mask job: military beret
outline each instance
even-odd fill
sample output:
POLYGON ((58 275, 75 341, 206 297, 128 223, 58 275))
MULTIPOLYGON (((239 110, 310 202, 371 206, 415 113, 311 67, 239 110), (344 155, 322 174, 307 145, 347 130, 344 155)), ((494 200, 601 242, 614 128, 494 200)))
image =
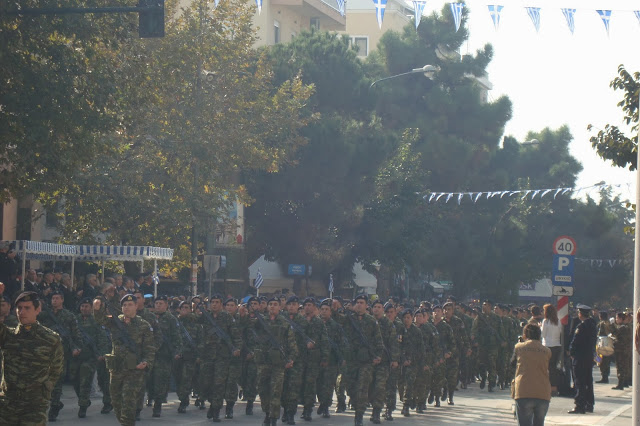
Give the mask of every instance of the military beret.
POLYGON ((225 305, 230 302, 232 302, 236 304, 238 304, 238 302, 235 298, 231 297, 232 298, 229 298, 224 301, 224 305, 225 305))
POLYGON ((384 311, 386 312, 390 310, 390 309, 394 309, 395 307, 392 303, 388 302, 384 305, 384 311))
MULTIPOLYGON (((273 301, 277 302, 279 305, 280 301, 279 298, 277 296, 273 296, 267 300, 267 303, 269 303, 273 301)), ((266 300, 266 297, 265 298, 266 300)))
POLYGON ((423 314, 424 313, 422 309, 419 308, 415 310, 413 314, 414 316, 419 314, 423 314))
POLYGON ((321 301, 320 306, 327 306, 331 307, 332 306, 332 302, 333 300, 329 298, 326 298, 321 301))
POLYGON ((155 301, 163 301, 168 302, 168 296, 166 295, 160 295, 155 298, 155 301))
POLYGON ((54 295, 58 295, 62 297, 63 299, 64 297, 64 296, 63 292, 59 290, 56 290, 51 293, 51 297, 56 296, 54 295))
POLYGON ((268 302, 269 300, 270 299, 265 296, 260 296, 259 298, 260 302, 268 302))
POLYGON ((343 304, 344 302, 343 298, 340 296, 335 296, 334 295, 333 300, 336 300, 340 302, 340 304, 343 304))
POLYGON ((91 298, 86 297, 86 298, 81 299, 78 304, 78 306, 82 305, 83 304, 87 304, 91 305, 92 303, 92 302, 91 298))
POLYGON ((128 294, 124 296, 120 301, 121 306, 126 302, 132 302, 136 303, 137 301, 137 297, 131 294, 128 294))
POLYGON ((316 305, 315 304, 317 303, 314 297, 308 297, 304 299, 302 303, 303 305, 309 303, 316 305))
POLYGON ((384 308, 384 304, 380 299, 376 299, 372 302, 371 303, 371 307, 372 307, 377 304, 379 304, 383 306, 384 308))
POLYGON ((363 301, 368 302, 368 299, 366 295, 364 294, 358 294, 353 300, 354 304, 357 300, 365 300, 363 301))
POLYGON ((435 311, 437 309, 438 309, 442 310, 442 306, 435 304, 437 305, 432 306, 432 310, 435 311))
POLYGON ((453 307, 453 303, 451 302, 447 302, 441 306, 444 308, 451 307, 453 307))
POLYGON ((403 317, 407 315, 409 315, 413 316, 413 313, 411 309, 405 309, 401 312, 400 316, 403 317))
POLYGON ((178 306, 180 308, 185 305, 190 307, 191 306, 189 302, 185 301, 181 301, 178 306))
POLYGON ((455 296, 451 295, 447 297, 447 300, 449 300, 453 302, 457 302, 457 300, 455 296))
POLYGON ((258 297, 254 296, 252 296, 248 298, 246 303, 249 304, 250 304, 250 303, 255 301, 255 302, 259 303, 259 301, 258 297))
POLYGON ((297 296, 293 295, 287 299, 286 304, 295 303, 299 303, 299 298, 297 296))
POLYGON ((486 298, 483 302, 483 304, 488 304, 493 306, 494 304, 491 300, 487 299, 486 298))
POLYGON ((420 309, 424 312, 423 313, 427 314, 431 314, 432 312, 432 310, 430 306, 428 307, 424 307, 420 309))
POLYGON ((210 296, 208 301, 210 302, 217 299, 218 301, 219 299, 222 303, 224 301, 223 296, 219 293, 215 293, 210 296))

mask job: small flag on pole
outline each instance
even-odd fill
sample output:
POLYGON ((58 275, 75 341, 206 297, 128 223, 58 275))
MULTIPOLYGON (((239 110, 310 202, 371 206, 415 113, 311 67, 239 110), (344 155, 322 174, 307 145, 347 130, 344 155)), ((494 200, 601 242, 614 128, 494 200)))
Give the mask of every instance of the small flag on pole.
POLYGON ((152 281, 155 286, 157 286, 159 283, 159 278, 157 270, 155 270, 153 275, 152 277, 152 281))
POLYGON ((450 5, 451 11, 454 19, 454 23, 456 31, 456 33, 459 29, 461 24, 462 15, 462 12, 464 7, 464 3, 456 2, 451 2, 450 5))
POLYGON ((330 273, 329 284, 328 290, 330 294, 334 292, 334 288, 333 275, 331 274, 330 273))
POLYGON ((254 285, 255 289, 259 289, 263 283, 263 277, 260 271, 261 270, 258 270, 254 285))

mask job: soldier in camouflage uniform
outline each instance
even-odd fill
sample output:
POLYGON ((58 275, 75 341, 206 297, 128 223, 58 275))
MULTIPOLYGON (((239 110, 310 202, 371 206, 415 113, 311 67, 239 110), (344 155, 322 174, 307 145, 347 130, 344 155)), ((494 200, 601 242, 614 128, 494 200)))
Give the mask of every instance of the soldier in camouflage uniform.
POLYGON ((253 312, 249 314, 244 309, 240 309, 240 315, 247 317, 251 327, 254 327, 257 335, 264 336, 260 341, 255 353, 256 362, 258 366, 259 391, 262 410, 266 415, 262 426, 276 426, 280 412, 285 370, 291 369, 297 356, 297 346, 293 332, 290 326, 280 314, 280 304, 278 298, 274 297, 267 302, 268 314, 263 318, 259 312, 253 312))
POLYGON ((334 311, 334 318, 344 329, 349 342, 356 348, 353 361, 350 366, 354 386, 351 397, 352 403, 355 409, 355 426, 362 426, 364 413, 368 402, 368 391, 372 376, 374 366, 379 364, 382 360, 383 344, 379 326, 373 317, 366 313, 368 304, 366 295, 358 295, 354 300, 354 313, 349 313, 334 311))
POLYGON ((106 356, 106 364, 111 374, 110 387, 112 402, 117 420, 124 426, 135 426, 137 402, 136 395, 143 386, 144 382, 144 371, 152 367, 156 349, 155 341, 151 327, 148 322, 136 315, 136 297, 132 295, 127 295, 121 299, 121 309, 123 313, 117 317, 108 316, 103 301, 99 298, 93 301, 94 314, 96 321, 110 330, 112 335, 112 353, 106 356))
POLYGON ((419 369, 423 368, 426 351, 425 350, 422 334, 418 328, 413 322, 413 315, 410 309, 406 309, 400 314, 406 331, 401 347, 402 357, 402 374, 405 387, 404 393, 402 414, 406 417, 410 416, 410 408, 415 408, 416 404, 416 395, 415 380, 419 369))
MULTIPOLYGON (((600 314, 600 321, 598 325, 598 336, 608 336, 614 332, 614 326, 610 323, 608 313, 607 311, 601 311, 600 314)), ((608 356, 602 356, 602 358, 599 367, 601 374, 601 380, 595 382, 597 383, 609 383, 608 379, 610 374, 610 364, 614 356, 610 355, 608 356)))
MULTIPOLYGON (((454 405, 453 396, 457 385, 460 372, 460 366, 459 362, 463 355, 466 357, 470 352, 470 345, 467 336, 464 323, 461 319, 454 314, 455 305, 451 302, 447 302, 444 306, 444 322, 451 327, 454 344, 452 350, 452 356, 446 361, 447 377, 447 382, 445 390, 448 396, 447 400, 449 405, 454 405), (453 370, 455 367, 455 374, 453 370)), ((446 335, 440 332, 438 328, 440 335, 446 339, 446 335)))
MULTIPOLYGON (((285 373, 282 395, 282 405, 284 408, 282 421, 291 425, 295 424, 294 418, 297 411, 297 406, 300 400, 300 394, 302 383, 302 379, 304 364, 303 357, 307 348, 311 343, 307 341, 301 333, 293 331, 296 341, 298 358, 291 368, 287 369, 285 373)), ((297 296, 290 296, 287 301, 286 306, 286 310, 281 313, 285 318, 303 327, 305 319, 298 313, 299 307, 299 300, 297 296)))
POLYGON ((415 393, 416 397, 416 413, 424 413, 427 408, 427 396, 430 392, 433 379, 433 372, 435 367, 436 361, 439 361, 438 351, 439 345, 438 334, 437 330, 430 321, 431 307, 425 307, 416 312, 415 322, 421 332, 425 349, 425 355, 422 367, 418 369, 415 385, 416 389, 415 393))
POLYGON ((322 320, 317 315, 317 306, 314 298, 309 297, 303 301, 304 319, 303 325, 305 335, 311 342, 307 341, 305 350, 298 359, 303 363, 302 377, 301 400, 303 407, 302 419, 310 422, 316 396, 316 388, 321 369, 327 368, 329 360, 330 348, 328 342, 326 329, 322 320))
MULTIPOLYGON (((460 389, 466 389, 470 381, 470 369, 472 353, 472 347, 470 341, 470 336, 473 320, 466 312, 467 308, 465 304, 457 304, 454 298, 451 297, 447 300, 452 302, 454 306, 454 315, 458 317, 462 322, 464 326, 464 338, 467 343, 467 350, 462 350, 460 354, 460 389)), ((446 319, 446 310, 445 312, 445 321, 446 319)))
POLYGON ((626 314, 622 312, 618 312, 616 316, 616 326, 613 334, 615 338, 614 345, 614 353, 617 371, 618 383, 619 384, 611 389, 622 390, 627 386, 631 379, 631 375, 633 338, 633 332, 631 327, 625 323, 626 314))
POLYGON ((332 299, 326 299, 321 303, 320 310, 320 317, 324 323, 327 333, 327 338, 331 349, 327 367, 322 369, 318 381, 317 392, 319 404, 317 414, 322 415, 323 418, 330 418, 329 409, 332 403, 332 398, 338 374, 339 367, 346 365, 345 356, 349 349, 345 343, 344 332, 341 327, 336 321, 332 319, 332 299))
MULTIPOLYGON (((344 363, 338 369, 338 376, 336 380, 335 390, 337 401, 336 413, 342 413, 346 411, 346 392, 350 389, 351 383, 349 371, 349 367, 353 358, 351 350, 345 353, 344 363)), ((332 311, 352 310, 352 306, 350 302, 345 302, 343 307, 342 299, 338 297, 334 297, 332 304, 332 311)), ((350 347, 349 343, 346 339, 346 333, 345 335, 346 346, 350 347)))
MULTIPOLYGON (((243 398, 246 402, 245 415, 253 415, 253 406, 257 393, 257 374, 258 370, 255 358, 259 345, 260 339, 255 329, 252 325, 241 318, 239 322, 239 326, 241 330, 243 344, 242 351, 242 367, 241 384, 243 391, 243 398)), ((248 307, 248 311, 251 315, 259 311, 259 302, 258 298, 254 296, 247 301, 248 307)))
POLYGON ((508 354, 508 344, 511 332, 510 325, 507 321, 504 308, 502 304, 497 304, 494 308, 494 312, 500 320, 500 326, 499 333, 504 337, 504 344, 501 344, 498 349, 498 355, 496 361, 496 373, 498 378, 498 382, 497 384, 502 390, 505 389, 508 369, 508 365, 510 358, 510 354, 508 354))
POLYGON ((393 421, 393 412, 396 408, 396 404, 398 391, 398 381, 402 370, 400 364, 402 360, 402 353, 400 349, 402 344, 404 335, 406 331, 400 318, 398 318, 396 308, 392 303, 388 302, 384 305, 385 311, 385 315, 394 326, 396 333, 396 339, 399 352, 399 356, 398 360, 399 364, 397 368, 390 368, 386 389, 386 404, 385 419, 389 421, 393 421))
POLYGON ((233 357, 239 357, 242 343, 239 328, 234 318, 223 310, 222 295, 214 294, 209 301, 210 312, 202 312, 199 319, 204 331, 202 344, 199 350, 202 359, 201 368, 201 390, 210 402, 210 407, 206 416, 216 422, 220 422, 219 412, 223 405, 230 365, 233 357), (210 319, 216 324, 215 328, 210 319))
POLYGON ((198 352, 199 344, 202 339, 202 327, 198 322, 198 318, 191 311, 191 306, 187 301, 182 301, 179 306, 178 326, 183 339, 183 345, 182 356, 175 363, 175 370, 176 392, 180 402, 178 409, 178 413, 186 413, 186 408, 189 404, 189 398, 193 385, 196 380, 196 366, 199 361, 199 354, 198 352))
POLYGON ((87 408, 91 405, 90 392, 99 359, 104 360, 104 356, 111 350, 109 342, 105 330, 95 320, 93 316, 92 300, 85 298, 80 302, 77 320, 79 330, 83 338, 83 345, 81 352, 77 357, 73 357, 70 364, 70 375, 78 401, 79 408, 78 417, 82 418, 86 417, 87 408))
POLYGON ((371 307, 373 315, 379 325, 384 347, 381 363, 375 366, 373 370, 373 377, 369 394, 369 398, 372 405, 372 415, 370 420, 375 424, 380 424, 380 415, 386 401, 387 383, 389 375, 391 369, 398 369, 400 357, 400 347, 398 343, 397 334, 395 326, 385 315, 383 303, 378 299, 373 302, 371 307))
MULTIPOLYGON (((232 357, 230 362, 229 371, 224 398, 226 402, 225 417, 227 419, 233 419, 233 408, 238 398, 238 386, 240 383, 242 372, 242 359, 240 355, 239 357, 232 357)), ((228 298, 223 305, 225 310, 237 323, 238 319, 238 305, 236 299, 232 298, 228 298)), ((239 327, 239 332, 242 337, 242 331, 239 327)))
POLYGON ((151 391, 149 397, 154 401, 153 412, 153 417, 161 417, 162 403, 166 402, 170 383, 170 379, 174 361, 180 359, 182 352, 182 338, 176 318, 168 311, 168 302, 166 294, 157 297, 154 303, 154 311, 157 321, 157 326, 162 334, 162 342, 157 349, 151 375, 151 391))
POLYGON ((493 311, 493 303, 488 300, 484 300, 482 307, 482 312, 479 312, 473 323, 472 330, 472 340, 478 343, 478 366, 481 378, 480 389, 484 389, 487 379, 489 383, 488 391, 493 393, 496 382, 496 364, 498 353, 498 347, 506 344, 500 332, 501 328, 501 323, 500 319, 493 311))
POLYGON ((79 331, 76 318, 74 314, 64 308, 64 295, 60 292, 51 292, 51 310, 44 303, 42 306, 43 310, 38 316, 39 322, 43 325, 58 333, 62 337, 63 347, 65 351, 65 360, 63 373, 54 387, 52 395, 48 419, 51 422, 56 421, 59 411, 63 408, 64 404, 60 401, 62 394, 62 385, 66 375, 66 368, 72 357, 76 357, 80 354, 83 341, 79 331))
POLYGON ((0 322, 0 348, 4 357, 4 369, 0 390, 5 394, 0 399, 0 423, 13 426, 28 425, 46 425, 47 415, 52 389, 62 375, 64 358, 64 351, 60 337, 54 332, 37 322, 37 316, 41 309, 41 302, 36 292, 23 292, 15 299, 16 311, 20 324, 14 328, 0 322))

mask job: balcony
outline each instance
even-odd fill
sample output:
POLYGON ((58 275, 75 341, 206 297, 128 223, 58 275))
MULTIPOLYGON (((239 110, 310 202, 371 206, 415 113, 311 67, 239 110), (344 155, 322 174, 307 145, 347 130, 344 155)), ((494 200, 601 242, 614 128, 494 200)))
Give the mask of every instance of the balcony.
POLYGON ((337 3, 335 0, 271 0, 271 5, 276 6, 283 6, 289 8, 301 16, 307 17, 311 20, 312 19, 319 24, 319 29, 326 31, 344 31, 346 27, 346 18, 340 15, 337 3))

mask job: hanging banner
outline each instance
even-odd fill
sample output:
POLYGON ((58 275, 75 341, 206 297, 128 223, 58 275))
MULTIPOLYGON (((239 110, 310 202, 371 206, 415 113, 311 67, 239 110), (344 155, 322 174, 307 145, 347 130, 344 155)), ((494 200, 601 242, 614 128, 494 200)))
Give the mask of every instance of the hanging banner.
POLYGON ((527 14, 529 15, 536 31, 538 34, 540 27, 540 8, 538 7, 526 7, 527 14))
MULTIPOLYGON (((261 14, 262 2, 262 0, 255 0, 256 2, 256 3, 258 10, 259 15, 261 14)), ((216 4, 217 6, 217 3, 216 4)))
POLYGON ((342 17, 343 16, 344 18, 345 14, 345 0, 337 0, 338 10, 342 17))
POLYGON ((500 5, 488 5, 488 7, 489 13, 493 22, 495 29, 498 30, 500 19, 500 14, 504 6, 500 5))
POLYGON ((634 13, 636 17, 637 18, 639 23, 640 23, 640 10, 636 10, 635 12, 634 10, 634 13))
POLYGON ((423 12, 426 5, 426 0, 414 0, 413 3, 414 7, 414 11, 415 27, 417 31, 417 29, 420 23, 423 12))
POLYGON ((568 27, 572 35, 574 34, 575 27, 574 14, 575 16, 576 9, 572 9, 564 8, 563 7, 562 12, 565 17, 568 27))
POLYGON ((462 12, 464 7, 464 3, 460 3, 456 2, 457 3, 450 3, 450 6, 452 14, 454 21, 456 32, 458 32, 459 28, 460 28, 462 16, 462 12))
POLYGON ((376 16, 379 27, 381 30, 385 10, 386 8, 387 0, 374 0, 374 2, 376 9, 376 16))
POLYGON ((597 10, 598 15, 599 15, 602 20, 606 30, 607 34, 607 36, 609 36, 609 32, 611 15, 612 11, 610 10, 597 10))

